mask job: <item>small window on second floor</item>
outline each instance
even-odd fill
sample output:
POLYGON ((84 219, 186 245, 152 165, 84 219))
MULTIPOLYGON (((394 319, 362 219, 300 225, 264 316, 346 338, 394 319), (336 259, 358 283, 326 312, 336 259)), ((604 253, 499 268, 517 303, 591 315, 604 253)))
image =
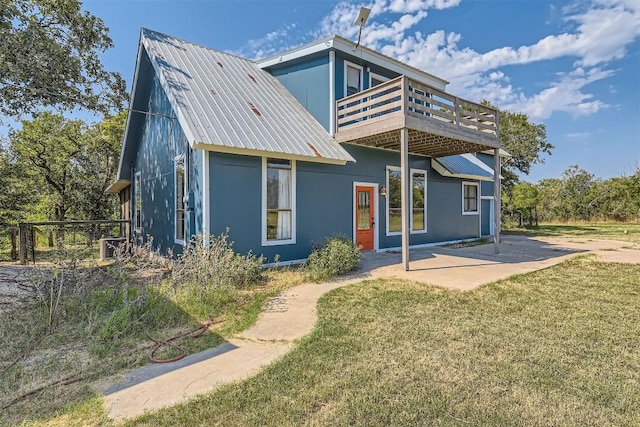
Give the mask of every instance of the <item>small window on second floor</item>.
POLYGON ((346 79, 345 88, 346 86, 346 91, 345 96, 349 96, 359 92, 362 90, 362 68, 354 65, 355 64, 345 63, 346 71, 345 75, 346 79))

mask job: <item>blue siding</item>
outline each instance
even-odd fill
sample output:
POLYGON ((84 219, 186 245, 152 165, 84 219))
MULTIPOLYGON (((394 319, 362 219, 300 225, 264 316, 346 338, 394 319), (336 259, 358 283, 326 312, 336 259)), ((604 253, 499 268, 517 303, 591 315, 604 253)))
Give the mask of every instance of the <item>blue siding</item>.
MULTIPOLYGON (((359 161, 344 166, 313 163, 298 161, 296 167, 297 244, 261 247, 261 219, 262 163, 261 158, 217 153, 210 153, 211 216, 211 226, 213 234, 220 234, 228 229, 231 240, 235 242, 235 249, 241 253, 251 252, 265 255, 271 262, 277 253, 282 261, 306 258, 314 244, 333 234, 353 235, 353 182, 366 182, 382 184, 386 182, 386 166, 400 166, 399 153, 356 146, 343 145, 359 161)), ((430 168, 430 158, 411 156, 410 167, 427 170, 427 222, 428 232, 424 234, 411 234, 410 241, 411 245, 478 237, 479 233, 479 219, 477 215, 462 216, 462 185, 460 179, 444 178, 430 168)), ((401 235, 386 236, 386 199, 381 197, 377 212, 378 235, 380 249, 401 246, 401 235)))
MULTIPOLYGON (((494 194, 493 182, 482 181, 481 186, 481 196, 493 196, 494 194)), ((493 169, 493 163, 494 159, 492 155, 487 154, 483 153, 477 153, 477 158, 492 169, 493 169)))
POLYGON ((269 70, 272 75, 276 77, 299 102, 315 117, 318 122, 328 130, 329 126, 329 58, 327 52, 324 56, 308 60, 302 63, 292 64, 281 68, 269 70))
MULTIPOLYGON (((141 172, 142 229, 138 236, 146 240, 147 236, 153 236, 153 247, 158 249, 165 254, 170 249, 175 253, 180 253, 182 248, 174 242, 175 224, 174 157, 186 153, 188 146, 185 136, 177 121, 155 115, 148 115, 144 114, 142 119, 142 123, 136 158, 133 165, 134 173, 141 172)), ((155 113, 175 118, 175 114, 157 78, 151 73, 148 84, 148 91, 144 111, 155 113)), ((192 169, 189 176, 200 175, 192 169)), ((188 231, 190 226, 187 219, 186 227, 188 231)), ((201 192, 198 187, 192 190, 201 192)), ((132 178, 133 187, 136 183, 132 178)), ((198 198, 194 201, 198 204, 198 198)), ((191 158, 194 154, 190 152, 191 158)))

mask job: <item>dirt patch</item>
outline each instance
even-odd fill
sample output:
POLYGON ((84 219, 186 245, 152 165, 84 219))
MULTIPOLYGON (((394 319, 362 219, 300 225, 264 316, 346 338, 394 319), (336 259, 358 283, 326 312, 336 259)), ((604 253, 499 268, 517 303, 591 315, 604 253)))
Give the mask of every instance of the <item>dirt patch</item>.
POLYGON ((28 285, 30 274, 30 267, 8 266, 0 266, 0 312, 10 309, 26 301, 32 297, 28 285))

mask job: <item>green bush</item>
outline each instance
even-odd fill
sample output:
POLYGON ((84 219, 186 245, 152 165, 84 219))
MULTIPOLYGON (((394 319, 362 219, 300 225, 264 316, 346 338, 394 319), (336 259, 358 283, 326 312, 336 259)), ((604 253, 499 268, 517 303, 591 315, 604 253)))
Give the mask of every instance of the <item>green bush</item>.
POLYGON ((353 241, 345 236, 334 236, 324 240, 320 246, 315 248, 309 256, 305 269, 306 275, 308 279, 316 282, 328 280, 351 271, 355 268, 360 259, 360 251, 353 241))
POLYGON ((174 286, 180 286, 197 285, 205 287, 222 287, 226 286, 239 287, 244 287, 262 282, 263 276, 263 270, 264 258, 255 256, 250 252, 244 256, 233 251, 233 242, 229 242, 227 233, 223 233, 218 236, 211 235, 207 246, 201 235, 194 239, 185 249, 184 253, 180 255, 173 269, 171 278, 174 286))

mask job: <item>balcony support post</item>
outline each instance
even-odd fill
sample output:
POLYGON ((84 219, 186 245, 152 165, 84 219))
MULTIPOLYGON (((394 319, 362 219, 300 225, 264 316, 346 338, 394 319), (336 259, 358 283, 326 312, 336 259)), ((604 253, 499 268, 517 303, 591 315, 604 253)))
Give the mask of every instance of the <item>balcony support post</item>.
POLYGON ((405 271, 409 271, 409 253, 410 219, 411 210, 410 201, 410 171, 408 149, 408 129, 405 127, 400 130, 401 160, 401 211, 402 221, 401 225, 402 237, 402 263, 405 271))

